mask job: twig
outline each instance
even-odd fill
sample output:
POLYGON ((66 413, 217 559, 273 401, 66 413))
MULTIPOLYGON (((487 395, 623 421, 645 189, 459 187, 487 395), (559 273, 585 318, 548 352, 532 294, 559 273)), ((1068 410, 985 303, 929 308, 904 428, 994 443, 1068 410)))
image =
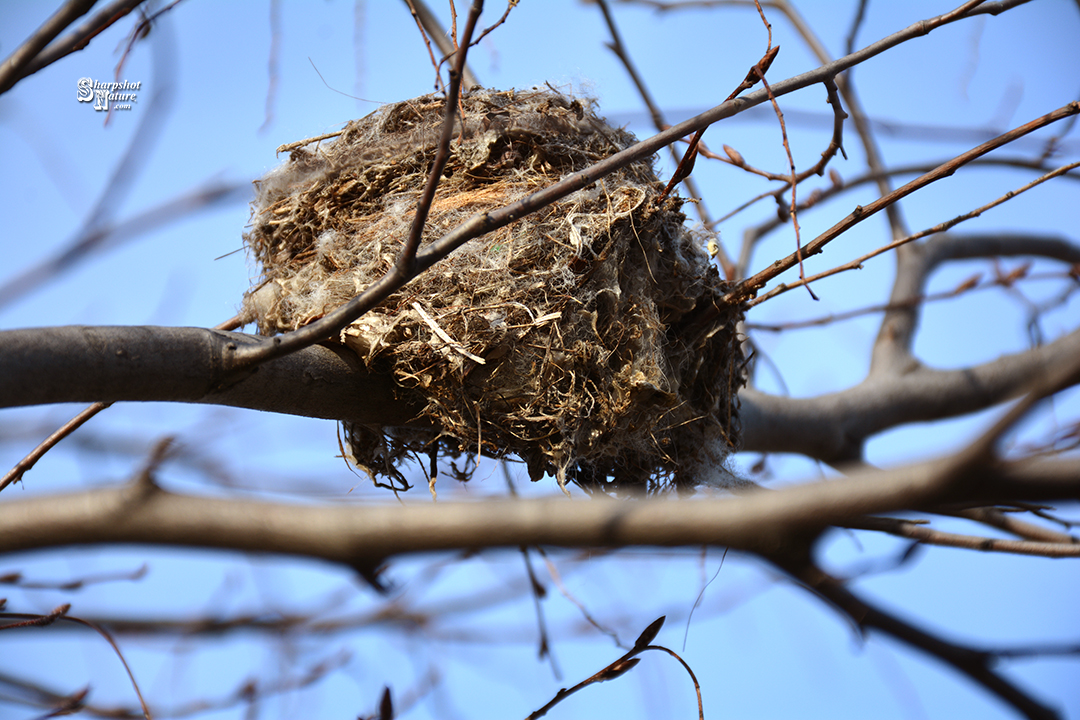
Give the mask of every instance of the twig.
MULTIPOLYGON (((679 163, 674 174, 659 197, 660 200, 668 196, 675 186, 686 178, 692 173, 698 152, 698 145, 708 125, 705 125, 695 132, 683 157, 679 163)), ((779 51, 780 46, 768 47, 763 57, 748 71, 746 76, 725 100, 725 104, 732 100, 745 90, 750 89, 762 79, 779 51)), ((774 99, 771 90, 766 93, 770 99, 774 99)))
POLYGON ((28 454, 16 463, 0 480, 0 491, 12 484, 21 481, 26 472, 32 469, 43 456, 63 439, 76 430, 102 411, 111 406, 112 402, 97 402, 86 408, 51 434, 39 444, 28 454))
MULTIPOLYGON (((847 103, 856 131, 864 150, 867 164, 877 177, 878 190, 883 196, 893 190, 884 171, 885 165, 873 134, 868 117, 862 108, 852 80, 852 72, 839 77, 837 81, 840 91, 847 103)), ((776 0, 776 7, 787 16, 820 62, 827 63, 831 59, 824 45, 789 0, 776 0)), ((890 205, 885 208, 893 238, 906 234, 904 222, 897 205, 890 205)), ((968 2, 944 16, 935 20, 948 17, 950 21, 965 17, 968 11, 984 0, 969 0, 968 2)))
POLYGON ((610 637, 618 647, 624 647, 616 631, 603 625, 592 616, 585 604, 572 593, 562 580, 561 575, 554 563, 542 547, 538 546, 539 551, 544 560, 549 574, 560 593, 577 608, 587 622, 601 633, 610 637))
POLYGON ((1075 536, 1023 521, 995 507, 984 507, 956 511, 955 516, 967 519, 994 527, 1026 539, 1059 544, 1075 544, 1080 542, 1075 536))
MULTIPOLYGON (((534 603, 534 607, 538 625, 539 641, 538 655, 540 659, 547 658, 549 662, 556 680, 562 680, 562 673, 551 650, 543 607, 543 598, 547 595, 547 590, 540 582, 533 567, 529 552, 530 547, 522 545, 520 550, 530 584, 530 588, 534 603)), ((543 555, 543 548, 537 547, 538 551, 543 555)), ((544 556, 545 561, 550 565, 550 561, 544 556)))
POLYGON ((98 633, 112 648, 122 664, 127 674, 141 706, 142 713, 147 720, 151 720, 152 716, 132 671, 127 661, 115 640, 109 632, 99 625, 67 614, 70 609, 70 603, 58 607, 46 616, 15 613, 0 613, 0 618, 14 618, 22 621, 6 625, 0 625, 0 631, 16 627, 39 626, 46 626, 58 621, 67 621, 88 627, 98 633))
MULTIPOLYGON (((797 197, 798 177, 786 129, 784 116, 765 76, 763 69, 755 66, 755 70, 765 89, 768 93, 781 129, 783 146, 789 163, 790 177, 789 183, 791 192, 791 200, 788 210, 793 226, 796 242, 796 254, 800 278, 805 280, 803 264, 800 227, 798 221, 798 208, 797 197)), ((754 1, 763 20, 768 25, 759 2, 754 1)), ((816 301, 817 297, 806 282, 805 286, 812 299, 816 301)))
MULTIPOLYGON (((893 241, 867 254, 831 269, 807 278, 802 278, 789 284, 780 284, 765 294, 748 301, 749 308, 796 287, 849 270, 860 269, 865 261, 901 246, 928 236, 945 232, 963 222, 978 217, 983 213, 1049 180, 1062 175, 1080 166, 1080 162, 1075 162, 1060 167, 971 211, 921 231, 893 241)), ((923 178, 938 172, 944 164, 930 173, 924 174, 923 178)))
MULTIPOLYGON (((433 67, 438 71, 441 63, 436 60, 430 46, 428 37, 434 40, 444 58, 448 57, 454 53, 456 48, 447 36, 439 22, 423 0, 405 0, 420 30, 429 53, 433 67)), ((463 90, 469 90, 481 84, 468 66, 466 64, 463 70, 462 85, 463 90)))
MULTIPOLYGON (((832 197, 876 180, 878 175, 872 171, 846 178, 830 171, 830 186, 815 189, 809 197, 800 203, 799 210, 804 210, 832 197)), ((766 178, 785 183, 783 187, 761 193, 743 202, 716 220, 715 224, 722 223, 764 199, 772 198, 786 190, 785 178, 732 159, 730 155, 726 158, 710 152, 707 148, 699 147, 699 152, 704 156, 730 163, 766 178)), ((1003 167, 1027 169, 1042 172, 1051 170, 1040 159, 1032 160, 1020 157, 1008 158, 986 157, 969 163, 970 167, 1003 167)), ((752 247, 763 236, 785 224, 786 220, 778 213, 769 219, 746 230, 747 241, 752 247)), ((890 176, 915 175, 922 174, 935 168, 945 161, 940 160, 935 162, 893 166, 884 172, 890 176)), ((1068 173, 1063 178, 1075 182, 1080 182, 1080 173, 1068 173)), ((748 254, 744 247, 742 255, 748 254)))
MULTIPOLYGON (((867 218, 917 190, 951 175, 962 166, 987 153, 1035 130, 1080 112, 1080 102, 1075 101, 959 155, 930 172, 917 178, 866 206, 857 206, 855 210, 831 228, 806 245, 804 257, 808 257, 820 253, 827 244, 867 218)), ((797 264, 798 254, 792 254, 775 262, 768 268, 741 282, 736 289, 725 295, 724 302, 730 303, 748 300, 771 279, 797 264)))
POLYGON ((106 572, 63 581, 49 582, 28 580, 23 577, 21 573, 11 573, 0 576, 0 584, 12 585, 23 589, 44 590, 56 590, 71 591, 80 590, 92 585, 124 581, 135 582, 145 577, 149 569, 148 564, 144 563, 141 566, 130 572, 106 572))
MULTIPOLYGON (((982 282, 977 274, 950 290, 920 295, 900 301, 868 306, 848 311, 821 316, 809 319, 770 324, 754 322, 747 322, 745 326, 747 330, 759 330, 771 332, 779 332, 825 325, 871 314, 918 305, 924 306, 929 303, 954 298, 970 292, 1001 288, 1006 284, 1000 279, 993 278, 982 282)), ((1044 281, 1050 279, 1074 279, 1070 272, 1048 273, 1026 274, 1025 279, 1035 281, 1044 281)), ((810 277, 811 281, 822 277, 817 275, 810 277)), ((759 303, 753 302, 751 306, 759 303)))
MULTIPOLYGON (((429 40, 429 35, 434 38, 440 46, 440 51, 444 51, 441 44, 445 43, 449 51, 452 51, 452 46, 445 37, 434 18, 421 0, 405 0, 421 34, 422 39, 428 51, 430 62, 436 73, 435 82, 436 90, 441 91, 443 87, 441 75, 439 71, 440 65, 436 59, 429 40), (430 22, 431 30, 426 29, 430 22)), ((447 55, 446 50, 442 54, 447 55)))
POLYGON ((91 17, 81 25, 63 37, 55 40, 48 45, 23 67, 18 79, 27 77, 68 55, 85 49, 93 39, 127 15, 145 0, 116 0, 103 6, 91 17))
POLYGON ((268 76, 263 123, 258 130, 260 134, 266 131, 274 120, 274 107, 277 96, 280 74, 281 21, 281 0, 270 0, 269 7, 270 44, 268 50, 267 62, 268 76))
POLYGON ((275 152, 279 154, 283 152, 290 152, 298 148, 306 146, 313 143, 317 143, 327 139, 337 137, 343 134, 344 130, 339 130, 310 138, 285 144, 279 146, 275 152))
POLYGON ((29 38, 8 57, 0 66, 0 94, 9 90, 20 79, 26 75, 25 70, 28 64, 51 42, 66 28, 91 9, 95 0, 70 0, 58 10, 29 38))
POLYGON ((487 35, 506 22, 511 11, 519 4, 520 0, 507 0, 507 7, 502 16, 492 25, 484 29, 476 39, 471 42, 470 46, 475 46, 481 42, 487 35))
POLYGON ((922 524, 894 518, 867 518, 847 525, 852 528, 878 531, 901 537, 912 539, 924 544, 991 552, 1057 558, 1080 557, 1080 544, 1070 543, 1021 540, 1010 540, 951 533, 934 529, 922 524))
POLYGON ((542 707, 529 715, 526 720, 536 720, 546 715, 549 710, 566 698, 591 684, 616 679, 636 666, 640 660, 635 656, 649 650, 656 650, 665 652, 676 659, 686 670, 693 682, 697 696, 699 720, 703 720, 704 716, 700 685, 695 675, 687 663, 675 652, 665 647, 650 644, 664 623, 666 617, 662 616, 647 627, 638 638, 633 648, 618 659, 590 677, 569 688, 560 689, 552 699, 542 707))

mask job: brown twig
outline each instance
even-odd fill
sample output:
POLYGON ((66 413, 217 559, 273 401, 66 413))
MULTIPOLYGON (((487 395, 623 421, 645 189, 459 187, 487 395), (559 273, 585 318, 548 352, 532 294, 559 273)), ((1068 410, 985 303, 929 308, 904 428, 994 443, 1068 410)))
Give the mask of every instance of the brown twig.
POLYGON ((97 624, 69 615, 70 604, 65 604, 58 607, 46 615, 42 615, 15 613, 0 613, 0 618, 13 618, 16 622, 0 626, 0 631, 28 627, 44 627, 59 621, 64 621, 82 625, 95 631, 110 645, 122 664, 126 672, 140 703, 142 714, 147 720, 151 720, 152 716, 132 671, 127 661, 115 640, 109 632, 97 624))
POLYGON ((44 589, 70 591, 80 590, 92 585, 122 581, 138 581, 145 577, 150 567, 145 563, 138 568, 129 572, 113 572, 102 573, 61 581, 51 582, 28 580, 17 572, 0 575, 0 584, 12 585, 23 589, 44 590, 44 589))
POLYGON ((33 450, 15 464, 0 480, 0 491, 12 484, 22 480, 26 472, 32 469, 42 457, 62 440, 102 411, 111 406, 112 402, 97 402, 84 409, 38 444, 33 450))
MULTIPOLYGON (((1080 112, 1080 102, 1073 102, 967 151, 866 206, 857 206, 853 212, 809 243, 805 249, 805 258, 820 253, 827 244, 864 220, 919 189, 951 175, 958 169, 975 159, 1035 130, 1080 112)), ((741 282, 738 287, 723 298, 727 303, 748 300, 771 279, 797 264, 799 258, 796 253, 775 262, 768 268, 741 282)))
POLYGON ((426 223, 427 217, 446 164, 450 156, 450 143, 453 136, 463 72, 467 55, 467 48, 483 6, 483 0, 474 0, 470 10, 462 36, 462 40, 465 47, 460 49, 453 68, 450 72, 450 83, 446 94, 443 124, 440 139, 428 178, 418 202, 409 235, 394 264, 392 272, 406 282, 417 274, 416 256, 426 223))
POLYGON ((1011 540, 952 533, 934 529, 924 524, 893 518, 875 518, 871 517, 846 525, 854 529, 874 530, 905 538, 911 539, 924 544, 1000 553, 1056 558, 1080 557, 1080 546, 1073 538, 1073 543, 1024 540, 1011 540))
POLYGON ((490 26, 484 29, 470 44, 470 46, 475 46, 481 42, 485 37, 506 22, 511 11, 519 4, 520 0, 507 0, 507 7, 502 16, 494 23, 490 26))
MULTIPOLYGON (((935 293, 923 294, 897 302, 878 304, 804 320, 797 320, 781 323, 746 322, 746 330, 758 330, 770 332, 778 332, 826 325, 872 314, 919 305, 924 306, 929 303, 956 298, 967 293, 1001 288, 1006 285, 1002 280, 993 278, 983 281, 977 273, 952 289, 935 293)), ((1068 271, 1061 273, 1041 273, 1025 274, 1024 279, 1039 282, 1054 279, 1074 279, 1068 271)), ((810 281, 821 278, 824 274, 811 277, 810 281)))
MULTIPOLYGON (((442 26, 423 0, 405 0, 420 30, 431 59, 432 64, 438 74, 441 62, 436 59, 430 45, 429 37, 435 42, 443 56, 444 60, 452 55, 456 50, 456 28, 453 42, 447 37, 442 26)), ((463 70, 461 87, 465 90, 472 89, 480 84, 473 72, 466 63, 463 70)), ((438 77, 439 89, 442 90, 441 77, 438 77)))
POLYGON ((688 673, 693 682, 697 696, 699 720, 703 720, 704 716, 700 685, 691 668, 679 655, 666 647, 650 644, 662 626, 666 618, 662 616, 647 627, 638 638, 633 648, 615 661, 588 678, 569 688, 560 689, 550 701, 529 715, 526 720, 537 720, 545 715, 556 705, 571 695, 592 684, 618 678, 636 666, 640 660, 635 656, 649 650, 656 650, 665 652, 676 659, 688 673))
POLYGON ((831 269, 807 278, 803 277, 792 283, 779 285, 768 292, 748 302, 748 306, 752 307, 795 287, 805 284, 849 270, 860 269, 865 261, 906 244, 933 235, 943 233, 963 222, 978 217, 983 213, 1049 180, 1062 175, 1080 166, 1080 162, 1075 162, 1060 167, 973 210, 924 230, 893 241, 867 254, 831 269))
POLYGON ((58 10, 29 38, 10 55, 0 66, 0 94, 6 92, 20 79, 26 75, 26 68, 35 57, 66 28, 91 9, 95 0, 69 0, 58 10))
MULTIPOLYGON (((830 186, 822 188, 816 188, 809 197, 800 203, 799 211, 805 210, 839 194, 876 181, 878 175, 872 171, 842 179, 839 174, 830 171, 830 186)), ((740 266, 745 268, 750 251, 763 236, 785 224, 785 218, 779 213, 764 222, 746 230, 746 238, 740 260, 740 266)), ((985 157, 971 162, 969 166, 1020 168, 1043 172, 1052 170, 1041 160, 1034 160, 1018 157, 1008 158, 985 157)), ((930 171, 942 164, 945 160, 935 162, 895 166, 884 171, 890 176, 920 175, 930 171)), ((775 197, 786 190, 786 184, 780 188, 761 193, 742 203, 718 219, 717 224, 725 221, 762 200, 775 197)), ((702 155, 730 163, 766 178, 786 183, 786 179, 774 173, 758 169, 740 162, 711 153, 706 148, 698 147, 702 155)), ((1080 182, 1080 173, 1067 173, 1062 178, 1075 182, 1080 182)))
POLYGON ((440 44, 440 50, 445 55, 453 51, 453 46, 449 44, 439 27, 437 22, 422 0, 405 0, 421 34, 422 39, 428 51, 430 62, 436 73, 435 87, 437 91, 443 91, 443 86, 439 63, 436 59, 429 39, 429 35, 440 44), (442 43, 447 43, 447 50, 443 52, 442 43))
MULTIPOLYGON (((678 165, 675 172, 660 196, 660 200, 669 195, 676 185, 692 174, 698 152, 698 146, 708 124, 696 131, 689 143, 688 148, 678 165)), ((763 56, 748 72, 746 76, 725 100, 725 104, 732 100, 745 90, 750 89, 762 79, 779 51, 779 46, 771 47, 771 27, 770 30, 770 45, 763 56)), ((772 93, 769 89, 768 96, 772 98, 772 93)))
MULTIPOLYGON (((656 130, 662 132, 670 127, 637 70, 623 42, 606 0, 599 0, 598 4, 613 40, 607 46, 622 63, 646 106, 656 130)), ((701 195, 692 177, 688 176, 682 180, 689 197, 694 200, 694 207, 704 227, 711 227, 715 224, 710 218, 701 195)), ((729 282, 738 279, 736 267, 722 244, 717 242, 715 257, 729 282)), ((669 145, 668 149, 675 164, 679 164, 680 156, 674 145, 669 145)))
POLYGON ((19 74, 18 79, 27 77, 71 54, 86 48, 93 39, 127 15, 145 0, 116 0, 103 6, 90 18, 65 36, 53 41, 37 54, 24 66, 19 74))
POLYGON ((537 547, 545 562, 549 574, 560 593, 577 608, 587 623, 603 634, 611 638, 617 646, 624 647, 616 631, 605 626, 595 619, 583 602, 572 593, 562 580, 561 575, 554 563, 542 547, 537 547))
MULTIPOLYGON (((1073 544, 1080 543, 1080 539, 1070 534, 1054 530, 1017 519, 1015 513, 1007 513, 996 507, 982 507, 955 511, 955 516, 981 523, 996 528, 1025 539, 1058 544, 1073 544)), ((1025 511, 1033 512, 1033 510, 1024 508, 1025 511)))

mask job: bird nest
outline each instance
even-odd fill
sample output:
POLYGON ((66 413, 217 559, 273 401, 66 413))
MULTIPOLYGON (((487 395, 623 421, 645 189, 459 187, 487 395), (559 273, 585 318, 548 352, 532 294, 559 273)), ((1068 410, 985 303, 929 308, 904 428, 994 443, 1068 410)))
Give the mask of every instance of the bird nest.
MULTIPOLYGON (((391 487, 408 488, 400 466, 407 457, 469 456, 461 475, 467 478, 477 454, 523 459, 534 481, 547 473, 590 489, 645 490, 696 485, 739 444, 737 391, 745 379, 736 328, 743 308, 722 305, 725 288, 703 247, 703 236, 687 230, 679 198, 664 198, 650 159, 628 166, 520 220, 466 244, 349 326, 340 336, 371 372, 392 375, 401 395, 423 408, 414 428, 390 428, 344 422, 347 454, 378 481, 389 478, 391 487), (713 309, 706 327, 694 326, 706 307, 713 309)), ((246 243, 261 265, 262 277, 244 299, 265 335, 293 330, 323 316, 374 283, 390 269, 409 232, 420 193, 431 168, 443 120, 444 98, 430 95, 383 107, 334 135, 289 145, 290 159, 259 181, 246 243)), ((450 153, 424 232, 425 243, 438 238, 473 215, 505 206, 634 144, 634 136, 597 118, 592 102, 545 89, 506 92, 479 89, 463 95, 450 153)))

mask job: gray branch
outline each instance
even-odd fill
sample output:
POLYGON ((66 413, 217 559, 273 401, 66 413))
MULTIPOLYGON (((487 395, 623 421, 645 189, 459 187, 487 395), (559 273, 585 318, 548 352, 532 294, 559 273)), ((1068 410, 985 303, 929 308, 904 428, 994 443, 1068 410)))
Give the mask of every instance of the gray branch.
POLYGON ((416 409, 388 377, 366 374, 351 351, 331 344, 313 346, 257 367, 232 384, 224 384, 234 369, 226 360, 236 347, 259 342, 255 336, 200 328, 73 326, 0 331, 0 408, 64 402, 176 402, 216 404, 311 417, 403 426, 415 417, 416 409))
MULTIPOLYGON (((361 567, 396 555, 467 548, 515 548, 525 545, 573 547, 674 546, 722 545, 773 556, 786 550, 789 542, 825 527, 863 516, 914 507, 930 507, 956 499, 939 460, 898 469, 866 472, 839 479, 753 493, 738 498, 656 499, 621 502, 574 502, 561 498, 405 505, 303 505, 173 494, 143 480, 120 487, 6 500, 0 504, 0 554, 72 545, 121 544, 197 547, 298 555, 361 567)), ((1001 463, 976 469, 977 483, 963 483, 964 499, 983 503, 1010 500, 1046 501, 1080 497, 1080 458, 1001 463)))
MULTIPOLYGON (((329 344, 313 346, 256 368, 232 385, 222 384, 232 369, 225 360, 237 346, 259 341, 249 335, 196 328, 75 326, 0 331, 0 408, 66 402, 174 402, 216 404, 311 417, 398 426, 414 423, 420 403, 387 377, 366 372, 349 350, 329 344)), ((1042 376, 1052 367, 1080 355, 1080 329, 1048 345, 961 370, 937 370, 919 367, 906 374, 874 376, 845 391, 811 398, 782 398, 746 388, 741 394, 744 450, 759 452, 796 452, 834 464, 859 458, 863 442, 876 433, 906 423, 954 417, 993 406, 1026 391, 1032 378, 1042 376)))
POLYGON ((1015 397, 1030 389, 1033 380, 1048 375, 1050 369, 1080 357, 1080 330, 1076 330, 1052 343, 972 367, 953 370, 936 370, 919 366, 906 373, 872 375, 858 385, 839 392, 808 398, 778 397, 750 389, 741 392, 744 448, 751 451, 800 453, 832 464, 859 461, 865 439, 885 430, 902 424, 956 417, 990 407, 1015 397))
POLYGON ((1080 246, 1063 237, 1015 233, 999 233, 977 234, 949 233, 932 237, 924 243, 906 245, 907 252, 897 254, 897 271, 890 297, 890 304, 896 306, 885 314, 872 354, 871 375, 905 373, 918 366, 919 362, 911 352, 922 306, 917 300, 923 295, 927 281, 932 272, 945 262, 996 257, 1042 257, 1075 265, 1080 263, 1080 246))

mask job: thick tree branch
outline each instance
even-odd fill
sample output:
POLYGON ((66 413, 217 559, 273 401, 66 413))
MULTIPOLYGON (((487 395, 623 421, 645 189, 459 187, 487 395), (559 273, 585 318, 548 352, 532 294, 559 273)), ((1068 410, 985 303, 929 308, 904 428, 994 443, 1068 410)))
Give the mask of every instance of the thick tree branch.
MULTIPOLYGON (((417 23, 436 45, 444 58, 450 57, 456 50, 444 27, 423 0, 406 0, 406 4, 417 23)), ((468 65, 463 66, 462 89, 467 91, 480 85, 479 81, 468 65)))
MULTIPOLYGON (((222 359, 237 346, 259 341, 251 335, 194 328, 73 326, 0 332, 0 408, 66 402, 177 402, 218 404, 294 415, 395 426, 413 423, 419 408, 389 377, 367 373, 349 351, 331 344, 314 346, 255 369, 236 382, 222 385, 232 368, 222 359)), ((1004 357, 975 367, 956 370, 919 368, 904 375, 874 377, 844 391, 811 398, 784 398, 745 388, 740 394, 744 450, 759 452, 796 452, 834 464, 859 459, 863 440, 879 432, 905 423, 953 417, 995 405, 1024 391, 1031 378, 1044 374, 1053 366, 1080 355, 1080 329, 1046 346, 1004 357)))
MULTIPOLYGON (((867 514, 879 514, 909 508, 928 508, 960 499, 943 474, 943 462, 934 461, 892 470, 870 471, 839 479, 753 493, 732 499, 658 499, 613 502, 571 501, 562 498, 412 505, 314 506, 182 495, 168 492, 145 480, 124 486, 0 502, 0 554, 73 545, 122 544, 196 547, 299 555, 353 566, 369 564, 395 555, 469 548, 518 548, 526 544, 571 547, 680 546, 720 545, 774 556, 829 525, 841 524, 867 514)), ((1080 499, 1080 458, 994 464, 972 470, 962 489, 964 501, 988 504, 1006 501, 1080 499)))
POLYGON ((114 0, 99 9, 94 15, 66 35, 51 42, 42 51, 38 53, 21 69, 15 82, 31 75, 72 53, 82 50, 98 35, 127 15, 145 0, 114 0))
POLYGON ((195 328, 139 327, 69 327, 0 331, 0 407, 69 402, 155 401, 216 404, 313 417, 403 426, 415 417, 416 409, 405 400, 390 378, 364 372, 352 352, 340 346, 315 346, 258 367, 235 382, 222 384, 231 369, 222 359, 236 347, 259 342, 257 338, 245 334, 195 328))
POLYGON ((744 448, 758 452, 795 452, 834 464, 860 460, 863 442, 878 432, 907 423, 954 417, 987 408, 1016 396, 1027 389, 1033 379, 1048 374, 1052 368, 1080 356, 1080 330, 1076 330, 1054 342, 1039 348, 1005 356, 978 366, 954 370, 936 370, 920 367, 904 374, 871 376, 858 385, 839 392, 810 398, 785 398, 747 389, 740 393, 744 448))

